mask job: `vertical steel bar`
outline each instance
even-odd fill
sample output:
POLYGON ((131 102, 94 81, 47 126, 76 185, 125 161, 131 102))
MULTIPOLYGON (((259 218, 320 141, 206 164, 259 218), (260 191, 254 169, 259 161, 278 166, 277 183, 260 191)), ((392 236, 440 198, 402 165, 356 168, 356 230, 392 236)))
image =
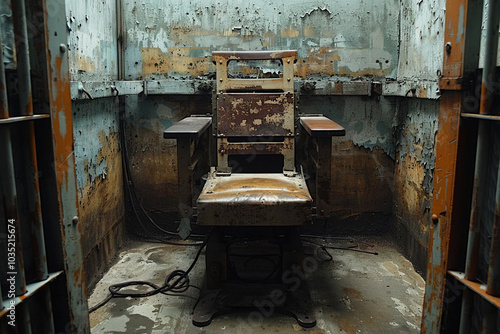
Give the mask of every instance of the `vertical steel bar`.
POLYGON ((58 0, 46 0, 42 2, 43 10, 46 14, 44 22, 44 39, 46 43, 46 72, 49 91, 50 117, 53 135, 54 162, 57 186, 58 215, 61 231, 68 300, 68 311, 71 324, 71 331, 78 333, 90 333, 88 312, 87 295, 81 243, 81 227, 79 223, 78 200, 73 143, 73 117, 70 92, 70 77, 68 56, 66 46, 68 41, 65 10, 65 3, 58 0))
POLYGON ((24 116, 33 115, 32 93, 31 86, 31 75, 29 53, 29 49, 27 29, 26 10, 24 0, 12 0, 12 11, 14 27, 16 50, 19 92, 20 106, 20 114, 24 116))
MULTIPOLYGON (((15 272, 16 286, 16 295, 23 295, 26 291, 26 286, 22 248, 20 237, 20 227, 14 169, 10 131, 9 125, 3 127, 0 132, 0 157, 4 170, 0 175, 0 187, 4 205, 5 205, 6 224, 8 224, 8 219, 12 219, 15 230, 15 250, 16 254, 15 269, 9 272, 15 272)), ((3 49, 0 38, 0 118, 9 118, 8 103, 5 76, 3 60, 3 49)), ((5 226, 4 231, 7 231, 7 226, 5 226)))
POLYGON ((7 93, 7 88, 5 76, 5 71, 3 59, 3 46, 2 41, 0 35, 0 119, 4 119, 9 118, 8 102, 7 93))
POLYGON ((28 306, 26 301, 24 302, 19 304, 16 308, 16 317, 19 313, 19 315, 16 319, 16 332, 20 334, 30 334, 32 333, 31 326, 31 321, 28 306))
MULTIPOLYGON (((27 131, 26 146, 24 156, 26 163, 23 167, 24 171, 28 207, 31 226, 31 244, 34 253, 35 273, 37 280, 43 280, 48 277, 48 273, 46 260, 45 241, 43 231, 43 223, 42 219, 36 150, 35 133, 35 126, 33 122, 26 124, 27 131)), ((24 0, 15 0, 12 4, 14 27, 16 37, 17 67, 19 87, 20 115, 33 115, 33 107, 31 83, 31 76, 28 41, 26 11, 24 0)))
POLYGON ((497 55, 500 12, 500 1, 496 0, 489 0, 488 2, 485 26, 486 35, 484 51, 484 60, 482 77, 481 88, 480 114, 490 114, 493 100, 494 90, 494 79, 496 67, 497 55))
MULTIPOLYGON (((476 163, 474 178, 473 198, 472 202, 466 259, 465 278, 473 281, 477 281, 478 264, 480 244, 480 227, 486 213, 484 199, 488 184, 486 178, 488 165, 490 133, 491 133, 491 123, 486 121, 481 121, 478 128, 476 163)), ((493 80, 496 64, 496 56, 498 44, 498 25, 500 13, 500 1, 494 0, 489 0, 486 18, 486 34, 483 72, 482 74, 481 91, 479 109, 480 114, 490 114, 493 97, 493 80)), ((473 299, 474 294, 470 289, 466 289, 463 294, 460 327, 460 333, 469 333, 471 329, 471 322, 473 310, 473 299)))
MULTIPOLYGON (((443 89, 443 94, 440 102, 439 121, 439 130, 436 136, 436 166, 434 174, 432 210, 433 214, 430 226, 430 235, 426 284, 421 329, 421 333, 436 333, 440 331, 444 305, 443 298, 446 287, 446 276, 448 265, 454 255, 449 252, 451 245, 450 235, 461 228, 465 223, 459 213, 465 196, 456 185, 457 172, 464 172, 457 164, 462 140, 466 139, 460 132, 460 114, 463 108, 464 92, 443 89)), ((447 0, 446 5, 446 11, 443 52, 443 76, 448 78, 463 79, 469 71, 474 71, 477 67, 478 62, 481 21, 482 15, 482 0, 447 0)))
POLYGON ((495 203, 495 213, 490 253, 490 258, 488 274, 487 286, 486 293, 500 298, 500 163, 499 168, 497 180, 497 185, 495 203))
POLYGON ((497 326, 496 325, 498 310, 496 307, 489 302, 483 299, 481 300, 482 308, 482 317, 483 315, 482 332, 480 333, 487 334, 498 334, 497 329, 496 331, 497 326))
MULTIPOLYGON (((500 1, 489 0, 487 14, 485 48, 484 63, 481 92, 481 109, 486 113, 492 111, 492 105, 494 89, 496 62, 498 45, 498 36, 500 16, 500 1)), ((490 259, 486 292, 500 298, 500 204, 500 166, 497 181, 497 186, 495 202, 495 211, 492 240, 490 254, 490 259)))

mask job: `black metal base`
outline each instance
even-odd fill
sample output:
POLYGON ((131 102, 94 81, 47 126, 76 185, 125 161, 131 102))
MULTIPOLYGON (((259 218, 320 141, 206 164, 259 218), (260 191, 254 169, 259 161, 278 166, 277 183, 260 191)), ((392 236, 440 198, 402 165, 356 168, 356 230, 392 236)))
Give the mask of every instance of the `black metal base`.
POLYGON ((308 287, 305 281, 301 281, 300 286, 298 283, 288 288, 283 284, 277 284, 230 282, 223 283, 220 289, 209 289, 203 288, 198 301, 195 307, 192 319, 193 324, 200 327, 209 325, 214 318, 220 315, 229 313, 233 311, 245 309, 257 312, 256 317, 251 318, 263 319, 268 317, 275 313, 286 314, 296 319, 298 324, 305 328, 310 328, 316 326, 316 320, 315 315, 312 309, 312 303, 308 287))

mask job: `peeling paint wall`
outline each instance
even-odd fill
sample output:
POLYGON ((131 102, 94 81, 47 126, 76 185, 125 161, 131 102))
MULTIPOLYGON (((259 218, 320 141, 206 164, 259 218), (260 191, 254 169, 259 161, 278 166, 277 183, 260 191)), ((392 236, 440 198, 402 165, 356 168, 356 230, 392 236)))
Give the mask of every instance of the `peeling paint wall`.
MULTIPOLYGON (((124 222, 125 216, 123 179, 119 133, 118 100, 113 98, 72 101, 75 157, 80 219, 82 230, 82 246, 87 286, 92 287, 100 276, 107 268, 121 244, 124 233, 124 222)), ((89 81, 108 81, 116 79, 118 71, 117 64, 116 15, 115 1, 66 1, 66 18, 68 33, 68 53, 72 81, 81 81, 83 89, 89 81)))
POLYGON ((68 47, 68 51, 70 62, 71 79, 74 81, 101 81, 117 79, 118 68, 117 67, 117 43, 116 38, 117 34, 116 23, 116 0, 106 1, 78 0, 80 1, 67 1, 66 8, 66 21, 69 34, 68 47))
MULTIPOLYGON (((135 96, 129 96, 126 100, 127 109, 126 116, 127 145, 132 176, 140 200, 144 207, 153 214, 158 213, 176 213, 178 201, 177 196, 177 157, 176 140, 163 138, 163 131, 174 123, 192 114, 202 114, 211 112, 211 96, 200 97, 184 96, 157 96, 153 97, 135 96)), ((161 219, 164 223, 165 215, 161 219)))
POLYGON ((408 79, 435 80, 439 78, 442 69, 444 41, 444 32, 445 0, 432 1, 424 0, 413 1, 403 0, 401 4, 400 42, 399 61, 397 75, 398 80, 408 79))
POLYGON ((397 142, 397 148, 394 191, 393 219, 397 229, 399 241, 404 247, 407 256, 415 263, 418 270, 423 272, 426 267, 426 258, 428 245, 433 185, 433 179, 435 160, 435 151, 434 146, 438 123, 439 103, 430 100, 408 99, 402 105, 399 120, 400 127, 397 142))
POLYGON ((399 1, 393 0, 349 2, 336 0, 327 3, 318 1, 275 1, 271 2, 260 0, 250 2, 238 0, 229 2, 213 1, 169 1, 145 0, 124 2, 124 7, 127 38, 125 57, 125 79, 177 77, 194 77, 208 74, 213 69, 209 58, 213 50, 264 50, 297 49, 299 53, 299 60, 296 65, 296 73, 301 77, 319 74, 329 76, 377 76, 395 78, 398 61, 399 11, 399 1))
MULTIPOLYGON (((220 50, 264 50, 297 49, 299 58, 295 66, 295 75, 299 78, 330 79, 344 81, 356 78, 436 83, 442 64, 444 13, 444 1, 372 0, 353 2, 334 0, 327 2, 279 1, 172 1, 144 0, 122 2, 124 17, 124 75, 126 80, 146 80, 175 78, 180 84, 192 79, 214 78, 211 51, 220 50)), ((413 260, 426 258, 428 198, 431 191, 434 159, 433 152, 439 102, 422 99, 348 96, 324 96, 300 92, 300 108, 302 113, 323 113, 346 127, 346 137, 334 139, 333 151, 332 212, 337 220, 356 219, 369 212, 393 217, 402 241, 412 245, 408 251, 413 260)), ((149 212, 163 223, 166 214, 175 212, 177 203, 177 174, 175 141, 162 139, 163 129, 186 116, 211 112, 211 95, 201 93, 197 95, 163 96, 132 95, 125 98, 127 140, 132 175, 140 200, 149 212)), ((67 17, 72 80, 85 82, 117 80, 116 1, 95 3, 86 0, 67 4, 67 17)), ((75 102, 89 114, 93 108, 104 111, 106 117, 89 120, 75 115, 75 133, 93 133, 94 140, 77 151, 78 186, 82 196, 118 196, 104 185, 111 169, 121 177, 121 169, 118 165, 119 145, 115 138, 117 131, 117 105, 109 98, 102 102, 75 102), (102 155, 105 145, 98 140, 100 135, 107 144, 106 154, 102 155)), ((95 240, 88 236, 90 245, 105 236, 99 234, 95 240)), ((429 95, 419 88, 421 98, 429 95)), ((92 215, 88 205, 82 211, 92 215)))
MULTIPOLYGON (((388 216, 391 210, 393 193, 394 167, 394 134, 395 130, 394 115, 397 105, 397 101, 392 99, 373 97, 334 97, 302 96, 300 100, 300 111, 306 113, 322 113, 345 127, 346 131, 345 137, 333 138, 332 161, 332 178, 331 195, 332 203, 331 212, 336 221, 341 221, 346 219, 363 221, 361 225, 369 223, 364 215, 368 213, 388 216)), ((373 233, 378 233, 389 230, 390 221, 386 218, 371 228, 373 233)), ((344 225, 344 221, 335 225, 344 225)))
POLYGON ((117 111, 117 102, 113 99, 100 99, 98 100, 82 101, 73 103, 74 145, 79 206, 82 231, 82 249, 84 256, 84 262, 88 286, 95 284, 99 274, 106 270, 108 265, 119 247, 123 238, 124 208, 124 191, 119 130, 119 123, 117 111))
MULTIPOLYGON (((435 136, 438 124, 439 101, 413 98, 403 98, 400 102, 400 108, 395 118, 395 122, 398 126, 395 141, 396 156, 394 186, 394 197, 392 213, 397 232, 398 239, 407 256, 416 266, 417 270, 424 272, 426 267, 426 262, 429 233, 431 202, 435 157, 435 136)), ((444 44, 444 34, 445 0, 433 1, 422 0, 416 1, 405 0, 401 2, 400 53, 398 69, 398 80, 415 79, 427 81, 437 81, 441 75, 444 44)))
MULTIPOLYGON (((350 2, 341 1, 319 2, 283 1, 279 2, 257 1, 199 1, 189 2, 177 0, 165 3, 154 0, 124 2, 126 38, 125 51, 125 78, 134 80, 174 78, 179 80, 213 76, 214 69, 211 60, 211 52, 217 50, 268 50, 297 49, 299 58, 295 66, 295 75, 299 78, 334 78, 341 80, 362 76, 395 79, 397 75, 399 31, 399 0, 350 2)), ((347 136, 334 142, 334 154, 332 198, 332 211, 338 220, 358 217, 366 212, 383 214, 385 228, 391 223, 387 218, 391 210, 395 152, 394 139, 394 117, 397 104, 395 100, 380 98, 307 96, 303 94, 301 98, 301 113, 323 113, 346 127, 347 136)), ((175 142, 161 138, 162 131, 173 122, 191 114, 211 113, 210 95, 178 97, 127 97, 127 134, 132 172, 135 184, 143 203, 150 212, 175 212, 177 203, 176 153, 175 142)))

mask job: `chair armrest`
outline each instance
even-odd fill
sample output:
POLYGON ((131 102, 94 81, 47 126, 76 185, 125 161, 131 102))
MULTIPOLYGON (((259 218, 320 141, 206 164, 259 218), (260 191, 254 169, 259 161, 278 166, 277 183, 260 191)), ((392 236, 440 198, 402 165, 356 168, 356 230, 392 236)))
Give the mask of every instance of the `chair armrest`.
POLYGON ((345 130, 342 126, 326 117, 322 116, 306 116, 302 117, 299 117, 301 126, 312 136, 315 137, 321 137, 344 136, 345 134, 345 130))
POLYGON ((212 117, 190 116, 192 117, 187 117, 176 123, 171 126, 165 130, 163 136, 165 139, 172 138, 183 138, 196 139, 200 137, 204 132, 212 123, 212 117))

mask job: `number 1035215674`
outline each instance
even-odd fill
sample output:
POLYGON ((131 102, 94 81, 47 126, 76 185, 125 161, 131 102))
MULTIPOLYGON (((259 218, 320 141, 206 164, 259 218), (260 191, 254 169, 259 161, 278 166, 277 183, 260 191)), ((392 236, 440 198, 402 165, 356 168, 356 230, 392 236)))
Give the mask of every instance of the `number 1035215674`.
POLYGON ((15 270, 15 263, 16 255, 15 257, 16 249, 16 230, 15 221, 14 219, 10 219, 8 220, 7 231, 7 254, 8 270, 12 272, 13 271, 15 270))

